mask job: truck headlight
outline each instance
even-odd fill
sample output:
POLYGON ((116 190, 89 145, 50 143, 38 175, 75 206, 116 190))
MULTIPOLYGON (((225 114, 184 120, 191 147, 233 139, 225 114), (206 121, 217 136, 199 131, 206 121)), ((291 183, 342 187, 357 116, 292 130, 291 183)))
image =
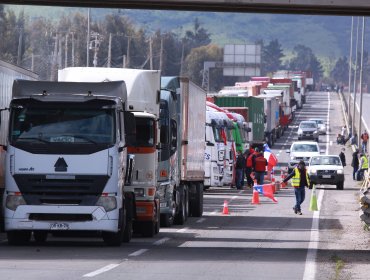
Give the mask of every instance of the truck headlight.
POLYGON ((106 212, 112 211, 113 210, 117 208, 117 204, 116 197, 112 196, 100 196, 96 204, 96 206, 100 206, 104 208, 106 212))
POLYGON ((337 174, 343 174, 343 170, 337 170, 337 174))
POLYGON ((312 175, 316 175, 316 170, 309 170, 309 174, 312 175))
POLYGON ((6 208, 8 208, 10 210, 14 211, 16 210, 18 206, 22 205, 26 205, 26 203, 22 195, 8 195, 6 198, 6 208))

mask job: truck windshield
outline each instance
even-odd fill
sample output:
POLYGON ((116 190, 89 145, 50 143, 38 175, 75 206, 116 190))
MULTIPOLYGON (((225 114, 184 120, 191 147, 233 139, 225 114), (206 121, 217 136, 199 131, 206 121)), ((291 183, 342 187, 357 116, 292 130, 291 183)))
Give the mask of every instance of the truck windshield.
POLYGON ((214 136, 215 142, 223 142, 223 140, 221 136, 221 128, 217 126, 212 126, 212 128, 214 136))
POLYGON ((54 104, 53 106, 38 104, 19 105, 21 106, 13 105, 11 112, 10 130, 9 133, 11 143, 20 142, 64 143, 93 144, 110 144, 115 142, 114 118, 114 110, 110 108, 109 109, 85 107, 83 108, 79 107, 74 104, 63 103, 63 106, 54 104))
POLYGON ((155 144, 155 140, 154 142, 155 136, 155 123, 153 119, 151 118, 139 117, 135 117, 136 123, 136 141, 134 145, 132 146, 139 147, 153 147, 155 144))

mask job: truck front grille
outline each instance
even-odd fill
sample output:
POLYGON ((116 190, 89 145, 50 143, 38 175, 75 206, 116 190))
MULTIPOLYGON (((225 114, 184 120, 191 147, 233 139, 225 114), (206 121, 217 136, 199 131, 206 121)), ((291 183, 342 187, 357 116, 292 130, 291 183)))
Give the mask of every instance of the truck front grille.
POLYGON ((96 175, 92 176, 88 175, 77 175, 72 179, 49 179, 44 175, 22 175, 16 174, 14 178, 20 191, 25 199, 27 204, 32 205, 43 205, 47 204, 58 205, 75 205, 90 206, 95 205, 105 186, 109 178, 107 175, 96 175))

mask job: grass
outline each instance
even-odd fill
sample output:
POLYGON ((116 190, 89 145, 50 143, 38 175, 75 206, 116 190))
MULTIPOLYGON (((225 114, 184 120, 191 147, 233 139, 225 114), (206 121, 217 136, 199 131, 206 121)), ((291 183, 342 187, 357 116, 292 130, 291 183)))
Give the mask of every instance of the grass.
POLYGON ((336 280, 340 279, 342 269, 343 269, 345 264, 343 260, 338 256, 337 255, 333 255, 331 258, 332 261, 335 262, 335 275, 334 280, 336 280))

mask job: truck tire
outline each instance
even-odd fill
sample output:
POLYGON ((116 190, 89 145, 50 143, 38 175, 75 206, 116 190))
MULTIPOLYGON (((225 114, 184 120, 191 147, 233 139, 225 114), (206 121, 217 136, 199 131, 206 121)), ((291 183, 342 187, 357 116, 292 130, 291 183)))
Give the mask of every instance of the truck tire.
POLYGON ((341 182, 336 185, 337 190, 343 190, 344 184, 344 182, 341 182))
POLYGON ((133 232, 133 222, 135 210, 134 207, 134 195, 131 193, 125 193, 125 220, 125 225, 123 233, 123 237, 122 242, 127 243, 129 243, 132 238, 133 232))
POLYGON ((173 197, 171 205, 171 213, 167 213, 163 214, 160 215, 160 223, 161 227, 170 227, 173 225, 174 219, 176 212, 176 207, 175 198, 173 197))
POLYGON ((8 244, 11 245, 17 246, 26 245, 28 244, 31 238, 31 231, 8 231, 7 234, 8 244))
POLYGON ((36 243, 40 244, 45 243, 47 239, 48 233, 47 231, 34 231, 33 234, 34 239, 36 243))
POLYGON ((190 205, 189 210, 190 208, 190 216, 195 217, 201 217, 203 213, 203 184, 198 182, 198 183, 193 184, 192 188, 191 186, 190 198, 190 202, 189 200, 190 205))
POLYGON ((184 186, 181 193, 181 202, 179 206, 179 210, 176 215, 174 220, 174 224, 181 225, 183 225, 185 222, 187 218, 188 214, 188 209, 189 201, 187 195, 188 194, 187 191, 186 186, 184 186))
POLYGON ((119 218, 120 216, 119 226, 119 230, 116 232, 105 232, 107 231, 102 232, 102 238, 106 245, 111 246, 121 246, 122 241, 123 243, 123 238, 124 228, 123 230, 125 216, 123 212, 123 210, 121 207, 119 218))
POLYGON ((150 222, 145 222, 141 223, 141 232, 143 237, 154 237, 155 233, 155 221, 148 221, 150 222))

